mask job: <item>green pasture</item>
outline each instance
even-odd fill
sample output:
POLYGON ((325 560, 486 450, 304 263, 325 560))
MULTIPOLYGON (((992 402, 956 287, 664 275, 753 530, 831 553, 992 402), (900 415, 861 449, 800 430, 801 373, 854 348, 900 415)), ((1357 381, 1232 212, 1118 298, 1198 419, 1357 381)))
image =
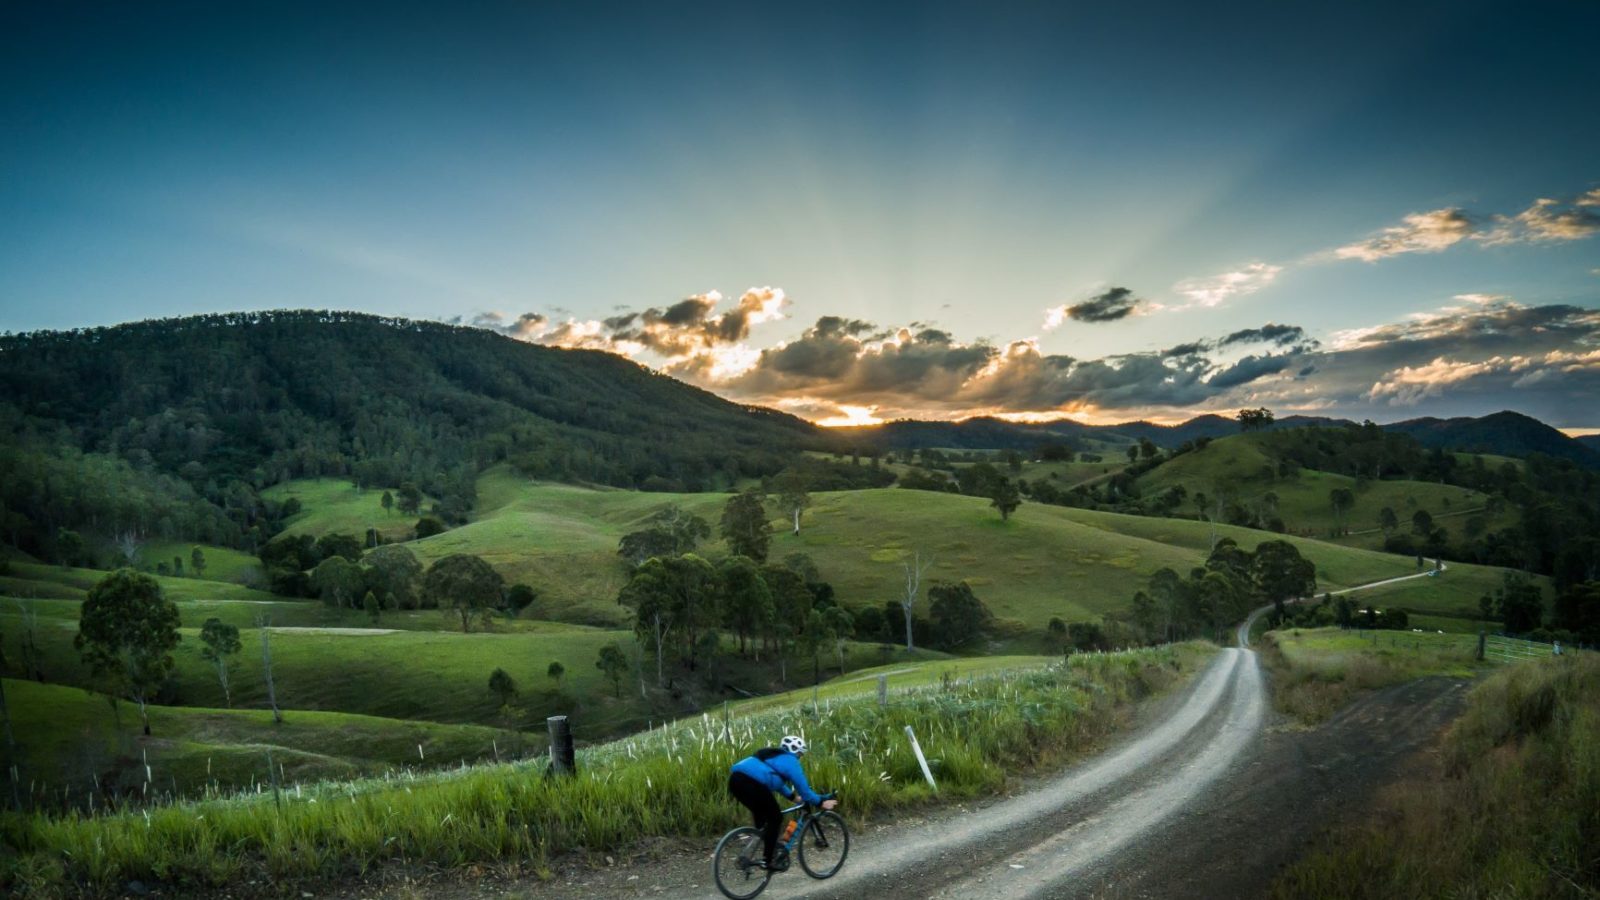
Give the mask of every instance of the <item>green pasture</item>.
MULTIPOLYGON (((1320 589, 1339 589, 1416 572, 1409 558, 1319 540, 1191 520, 1134 516, 1027 503, 1007 523, 981 498, 917 491, 880 489, 814 494, 799 536, 792 535, 780 510, 772 506, 774 533, 770 558, 777 561, 792 553, 809 554, 846 606, 880 605, 897 597, 904 583, 903 563, 919 552, 933 560, 928 579, 966 580, 998 616, 1040 629, 1053 617, 1085 621, 1123 608, 1153 572, 1164 566, 1183 572, 1201 563, 1216 537, 1229 536, 1248 549, 1266 539, 1288 539, 1317 564, 1320 589)), ((716 525, 727 495, 642 493, 527 481, 499 468, 479 479, 480 509, 475 522, 409 545, 425 564, 454 552, 481 554, 512 583, 526 582, 541 592, 534 616, 620 627, 628 613, 614 601, 628 574, 615 551, 620 538, 667 504, 676 504, 716 525)), ((1459 589, 1455 574, 1406 589, 1407 600, 1420 609, 1454 609, 1477 603, 1485 578, 1459 589)), ((715 538, 700 550, 713 559, 726 551, 715 538)))
POLYGON ((276 725, 268 710, 149 707, 152 737, 142 737, 137 706, 124 701, 115 712, 104 697, 78 688, 7 678, 3 686, 18 743, 22 780, 55 790, 85 794, 96 777, 105 789, 140 792, 147 777, 154 792, 191 795, 210 786, 229 789, 269 779, 265 763, 269 749, 287 782, 344 778, 378 773, 395 766, 425 766, 494 759, 496 751, 509 758, 541 749, 539 735, 484 727, 398 720, 331 712, 292 710, 276 725))
POLYGON ((262 491, 262 498, 281 503, 291 498, 299 499, 302 510, 288 521, 283 532, 290 535, 306 533, 320 536, 327 533, 346 533, 363 539, 368 528, 375 528, 386 540, 395 541, 411 539, 416 520, 432 506, 433 498, 423 497, 420 514, 404 515, 396 509, 386 512, 380 503, 385 488, 358 488, 347 479, 324 478, 295 480, 274 486, 262 491))
MULTIPOLYGON (((251 553, 230 548, 199 544, 206 562, 202 578, 212 581, 228 582, 250 586, 260 584, 265 578, 258 558, 251 553)), ((154 568, 157 562, 165 562, 171 567, 174 557, 181 558, 185 575, 192 578, 197 576, 192 570, 192 552, 196 545, 192 542, 164 541, 150 541, 142 547, 139 556, 141 567, 154 568)))

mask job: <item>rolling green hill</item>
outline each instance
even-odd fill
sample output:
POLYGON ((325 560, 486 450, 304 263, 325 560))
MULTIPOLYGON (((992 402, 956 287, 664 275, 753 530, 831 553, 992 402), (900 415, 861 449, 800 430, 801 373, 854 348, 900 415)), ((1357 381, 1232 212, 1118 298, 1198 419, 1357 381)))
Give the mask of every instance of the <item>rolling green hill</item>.
MULTIPOLYGON (((935 557, 929 579, 967 580, 996 614, 1038 630, 1056 615, 1070 622, 1124 609, 1152 572, 1165 566, 1184 572, 1202 562, 1216 534, 1229 536, 1248 548, 1280 534, 1190 520, 1153 518, 1027 503, 1006 523, 980 498, 930 492, 881 489, 815 494, 799 536, 791 535, 775 509, 772 559, 805 552, 847 606, 879 605, 895 598, 903 580, 901 563, 917 551, 935 557)), ((664 505, 674 504, 716 523, 727 495, 642 493, 533 482, 498 467, 479 480, 480 511, 473 523, 409 545, 425 563, 457 551, 481 555, 513 582, 526 582, 543 592, 536 611, 542 617, 616 626, 626 622, 627 611, 615 603, 627 572, 615 553, 618 539, 664 505)), ((1317 564, 1321 584, 1332 589, 1416 572, 1410 558, 1291 535, 1289 539, 1317 564)), ((1477 572, 1476 567, 1454 566, 1449 574, 1409 590, 1419 609, 1473 609, 1487 582, 1498 583, 1499 570, 1484 569, 1461 598, 1451 586, 1459 573, 1477 572)), ((701 550, 714 557, 725 551, 715 540, 701 550)))
POLYGON ((1409 531, 1414 512, 1425 509, 1441 526, 1458 530, 1467 517, 1482 516, 1488 530, 1504 527, 1516 521, 1514 512, 1487 513, 1488 495, 1469 489, 1445 484, 1400 480, 1361 481, 1346 475, 1302 469, 1284 477, 1278 476, 1278 462, 1268 449, 1267 439, 1259 435, 1239 435, 1215 440, 1205 447, 1173 458, 1141 476, 1137 482, 1142 495, 1156 494, 1181 485, 1189 496, 1178 512, 1195 516, 1194 496, 1201 493, 1212 499, 1222 496, 1248 507, 1262 507, 1267 494, 1276 495, 1275 507, 1289 534, 1329 538, 1341 523, 1330 503, 1330 493, 1338 488, 1352 491, 1356 503, 1343 517, 1350 534, 1331 538, 1341 544, 1379 550, 1386 536, 1379 526, 1379 513, 1385 506, 1395 511, 1402 531, 1409 531))

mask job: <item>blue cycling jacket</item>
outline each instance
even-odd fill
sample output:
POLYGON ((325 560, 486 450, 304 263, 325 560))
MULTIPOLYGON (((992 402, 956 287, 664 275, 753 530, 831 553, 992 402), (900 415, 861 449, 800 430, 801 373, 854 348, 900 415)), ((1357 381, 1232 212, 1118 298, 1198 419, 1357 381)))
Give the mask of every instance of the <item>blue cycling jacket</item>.
POLYGON ((764 749, 756 754, 740 760, 731 767, 731 772, 744 774, 775 792, 787 794, 786 784, 792 785, 806 802, 813 805, 821 804, 823 798, 810 787, 797 757, 790 752, 779 749, 764 749))

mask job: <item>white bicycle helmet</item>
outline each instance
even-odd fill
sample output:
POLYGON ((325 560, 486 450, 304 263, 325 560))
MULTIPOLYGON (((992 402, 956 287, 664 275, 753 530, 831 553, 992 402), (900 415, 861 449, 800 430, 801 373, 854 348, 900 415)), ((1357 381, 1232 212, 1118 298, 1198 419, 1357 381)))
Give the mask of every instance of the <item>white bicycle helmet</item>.
POLYGON ((790 735, 782 738, 779 744, 780 748, 798 757, 804 755, 807 751, 807 745, 805 740, 798 736, 790 735))

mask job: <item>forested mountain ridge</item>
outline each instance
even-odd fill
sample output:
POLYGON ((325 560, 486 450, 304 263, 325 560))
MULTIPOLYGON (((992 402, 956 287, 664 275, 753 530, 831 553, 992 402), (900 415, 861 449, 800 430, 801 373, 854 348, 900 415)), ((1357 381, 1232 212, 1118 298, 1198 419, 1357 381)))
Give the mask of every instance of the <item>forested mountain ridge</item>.
MULTIPOLYGON (((842 435, 859 444, 883 450, 940 448, 1032 451, 1045 444, 1077 446, 1093 441, 1117 444, 1147 440, 1163 449, 1174 449, 1188 442, 1240 433, 1238 420, 1214 414, 1204 414, 1172 426, 1142 421, 1103 425, 1086 425, 1066 418, 1034 423, 1012 422, 985 417, 954 421, 899 420, 876 425, 837 429, 842 435)), ((1445 419, 1423 418, 1384 424, 1382 430, 1411 436, 1426 448, 1522 457, 1537 453, 1573 461, 1590 468, 1600 468, 1600 440, 1574 439, 1531 417, 1507 410, 1482 417, 1445 419)), ((1273 431, 1296 428, 1354 426, 1355 422, 1343 419, 1295 415, 1276 419, 1264 427, 1273 431)))
POLYGON ((1536 419, 1511 411, 1503 411, 1477 418, 1465 417, 1446 419, 1422 418, 1385 425, 1385 430, 1409 435, 1426 447, 1524 457, 1535 451, 1556 458, 1568 459, 1590 468, 1600 468, 1600 454, 1590 445, 1572 438, 1536 419))
POLYGON ((532 477, 648 488, 703 490, 727 486, 740 477, 776 473, 798 450, 823 446, 825 438, 817 427, 782 413, 735 404, 609 353, 538 347, 479 329, 345 312, 273 311, 146 321, 104 328, 0 336, 0 449, 10 475, 0 490, 0 524, 19 545, 24 531, 48 541, 56 528, 130 529, 243 546, 259 541, 273 516, 256 491, 293 477, 347 476, 364 485, 391 486, 410 481, 439 500, 443 517, 460 519, 471 506, 476 474, 501 461, 532 477), (147 509, 129 496, 161 498, 147 509))

